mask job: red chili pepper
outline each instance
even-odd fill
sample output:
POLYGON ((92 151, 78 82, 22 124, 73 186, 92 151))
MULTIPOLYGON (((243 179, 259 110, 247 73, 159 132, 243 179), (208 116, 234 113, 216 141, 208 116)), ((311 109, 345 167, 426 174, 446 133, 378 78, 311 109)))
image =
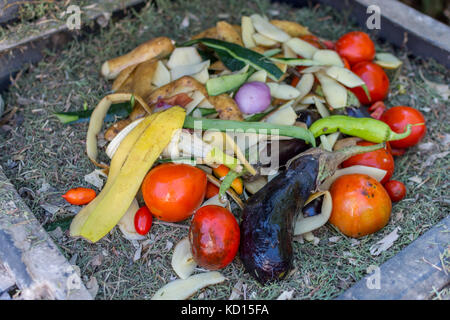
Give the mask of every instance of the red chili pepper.
POLYGON ((372 118, 379 120, 384 112, 385 112, 387 108, 383 102, 382 101, 378 101, 376 102, 370 106, 368 110, 373 113, 370 114, 372 118))
POLYGON ((88 188, 77 187, 79 188, 75 188, 71 189, 61 196, 68 202, 74 205, 83 205, 88 203, 93 200, 96 196, 96 192, 92 189, 88 188))

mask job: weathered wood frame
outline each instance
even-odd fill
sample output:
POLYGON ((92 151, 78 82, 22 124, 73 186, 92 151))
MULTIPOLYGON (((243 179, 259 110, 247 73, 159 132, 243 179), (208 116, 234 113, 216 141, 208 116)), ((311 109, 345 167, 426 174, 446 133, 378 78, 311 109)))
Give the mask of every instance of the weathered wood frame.
MULTIPOLYGON (((24 290, 22 298, 90 299, 90 296, 82 284, 75 291, 67 290, 67 280, 79 281, 79 278, 34 217, 3 173, 0 166, 0 192, 6 192, 12 197, 10 202, 0 203, 0 261, 9 268, 10 279, 0 263, 0 285, 14 282, 24 290), (45 274, 46 267, 52 267, 53 275, 45 274), (32 246, 32 238, 40 240, 36 246, 32 246), (38 257, 47 257, 44 261, 38 257)), ((380 289, 370 289, 367 283, 371 275, 359 281, 351 288, 338 297, 338 299, 426 299, 431 297, 432 289, 439 290, 450 282, 450 277, 442 264, 442 255, 450 243, 449 231, 450 217, 447 217, 380 267, 380 289)), ((381 29, 374 31, 378 36, 398 46, 404 46, 415 55, 433 58, 450 68, 450 28, 396 1, 380 0, 283 0, 295 6, 303 6, 309 3, 317 3, 330 5, 342 10, 349 10, 360 24, 362 28, 366 28, 367 10, 368 5, 378 5, 381 9, 381 29)), ((34 63, 43 58, 43 50, 54 42, 54 37, 64 37, 66 43, 72 36, 66 26, 62 25, 46 32, 37 37, 30 38, 15 44, 0 45, 0 92, 6 89, 11 75, 19 71, 27 63, 34 63)), ((129 1, 127 5, 138 5, 142 0, 129 1)), ((97 19, 100 15, 93 14, 90 19, 97 19)))

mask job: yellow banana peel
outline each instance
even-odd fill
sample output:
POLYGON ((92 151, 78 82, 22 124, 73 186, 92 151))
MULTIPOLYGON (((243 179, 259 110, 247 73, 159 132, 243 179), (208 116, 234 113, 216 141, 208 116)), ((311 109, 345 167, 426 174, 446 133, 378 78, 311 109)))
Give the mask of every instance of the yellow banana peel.
POLYGON ((140 123, 121 143, 111 162, 108 178, 104 188, 97 197, 76 216, 72 222, 70 229, 71 236, 80 236, 92 242, 96 242, 106 235, 120 220, 127 211, 136 195, 145 176, 163 150, 169 143, 176 130, 181 129, 185 118, 185 109, 175 106, 164 111, 152 114, 140 123))

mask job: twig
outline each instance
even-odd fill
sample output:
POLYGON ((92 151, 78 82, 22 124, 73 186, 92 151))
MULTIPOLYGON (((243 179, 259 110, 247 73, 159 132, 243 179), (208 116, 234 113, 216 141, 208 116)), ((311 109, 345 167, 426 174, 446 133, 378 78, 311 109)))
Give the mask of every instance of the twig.
POLYGON ((422 260, 428 264, 431 265, 431 266, 439 271, 443 271, 442 269, 430 262, 423 257, 422 256, 422 260))
POLYGON ((184 228, 189 229, 189 226, 187 225, 178 224, 174 223, 166 222, 158 220, 152 222, 155 224, 170 226, 184 228))

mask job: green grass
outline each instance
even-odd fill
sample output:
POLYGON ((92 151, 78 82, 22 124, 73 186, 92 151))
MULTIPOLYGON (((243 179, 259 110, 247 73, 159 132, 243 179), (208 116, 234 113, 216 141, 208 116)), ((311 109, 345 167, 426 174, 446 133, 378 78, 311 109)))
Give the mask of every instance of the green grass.
MULTIPOLYGON (((85 34, 82 39, 70 42, 61 53, 48 52, 44 60, 27 68, 18 78, 4 97, 8 111, 17 108, 17 112, 11 121, 0 129, 0 162, 6 174, 22 195, 41 223, 46 224, 73 214, 70 206, 63 206, 60 196, 71 187, 88 186, 83 177, 94 169, 85 154, 86 124, 63 126, 51 112, 81 109, 85 103, 92 108, 111 89, 111 83, 103 79, 99 73, 101 64, 106 60, 127 52, 143 41, 162 35, 181 41, 223 19, 239 24, 240 15, 263 11, 275 18, 298 21, 320 36, 334 40, 344 33, 357 28, 346 12, 338 13, 327 7, 293 9, 285 5, 271 4, 267 1, 218 1, 183 0, 174 2, 158 0, 158 9, 148 5, 138 13, 130 10, 124 19, 111 21, 109 26, 94 34, 85 34), (60 204, 63 208, 52 216, 41 209, 44 203, 60 204), (180 28, 182 21, 187 14, 191 15, 189 28, 180 28), (45 181, 53 187, 50 192, 38 192, 45 181), (227 13, 228 17, 222 18, 216 13, 227 13)), ((449 214, 448 205, 448 182, 449 158, 437 159, 431 167, 421 168, 424 161, 432 154, 447 151, 449 147, 448 103, 426 85, 418 74, 420 69, 429 80, 449 84, 449 70, 431 60, 414 57, 402 49, 395 49, 383 42, 377 41, 377 50, 393 52, 405 62, 400 72, 391 84, 391 92, 386 105, 410 105, 422 111, 426 116, 428 132, 423 142, 435 145, 431 151, 422 151, 417 147, 410 149, 404 156, 397 158, 394 178, 405 183, 408 190, 406 199, 394 205, 390 222, 382 231, 355 241, 342 235, 329 224, 313 233, 321 239, 318 244, 295 242, 294 270, 285 281, 263 287, 246 274, 238 258, 221 272, 229 279, 222 284, 208 287, 192 299, 227 299, 239 278, 244 281, 247 299, 276 299, 284 290, 294 290, 294 299, 333 299, 365 275, 368 266, 382 264, 449 214), (399 225, 399 238, 390 249, 375 257, 370 254, 369 248, 399 225), (407 179, 417 175, 425 182, 419 185, 407 179), (333 244, 328 238, 341 235, 341 240, 333 244)), ((174 244, 187 235, 187 228, 155 224, 142 251, 142 258, 133 263, 135 250, 132 243, 124 239, 116 228, 107 236, 96 244, 68 237, 67 232, 59 237, 51 233, 65 256, 80 267, 83 281, 87 282, 92 275, 99 281, 98 299, 148 299, 162 286, 176 276, 170 266, 172 249, 167 249, 167 244, 174 244), (101 260, 100 266, 93 262, 101 260)))

